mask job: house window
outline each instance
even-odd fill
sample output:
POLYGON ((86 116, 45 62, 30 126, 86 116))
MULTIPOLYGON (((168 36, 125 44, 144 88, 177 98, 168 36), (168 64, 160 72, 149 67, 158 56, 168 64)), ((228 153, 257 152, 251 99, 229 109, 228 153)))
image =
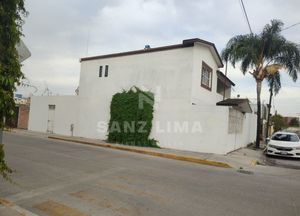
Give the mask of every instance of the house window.
POLYGON ((108 77, 108 72, 109 66, 107 64, 105 67, 105 77, 108 77))
POLYGON ((103 66, 100 66, 99 69, 99 77, 102 77, 103 66))
POLYGON ((229 112, 228 127, 228 133, 231 134, 242 133, 243 129, 243 114, 239 111, 236 110, 232 108, 229 108, 229 112))
POLYGON ((201 81, 201 86, 211 91, 212 81, 212 68, 211 68, 204 62, 202 62, 202 66, 201 81))

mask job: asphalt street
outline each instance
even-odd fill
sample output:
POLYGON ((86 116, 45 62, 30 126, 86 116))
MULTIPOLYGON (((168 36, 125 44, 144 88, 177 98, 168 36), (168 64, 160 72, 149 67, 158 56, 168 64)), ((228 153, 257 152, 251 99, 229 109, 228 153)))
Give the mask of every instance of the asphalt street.
POLYGON ((300 170, 300 159, 296 158, 283 157, 271 156, 265 156, 265 163, 270 166, 274 166, 281 167, 285 168, 296 169, 300 170))
POLYGON ((254 173, 240 173, 233 169, 218 168, 191 163, 121 151, 35 137, 9 133, 4 133, 4 140, 7 159, 9 166, 16 170, 13 176, 14 185, 0 179, 0 197, 11 201, 21 207, 41 216, 75 216, 102 215, 109 216, 114 215, 151 216, 155 215, 172 216, 192 215, 215 216, 221 215, 232 216, 261 216, 279 216, 300 215, 300 171, 295 169, 280 168, 267 166, 258 168, 254 173))

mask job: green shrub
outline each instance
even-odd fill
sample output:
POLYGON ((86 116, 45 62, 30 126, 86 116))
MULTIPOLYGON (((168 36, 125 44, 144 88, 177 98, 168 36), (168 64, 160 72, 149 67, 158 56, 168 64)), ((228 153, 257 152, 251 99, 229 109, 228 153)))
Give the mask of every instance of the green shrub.
POLYGON ((153 139, 148 139, 152 128, 154 98, 154 94, 150 92, 143 91, 136 87, 132 87, 130 90, 115 94, 112 98, 110 109, 110 120, 108 130, 109 130, 108 139, 109 142, 124 144, 126 145, 143 146, 157 147, 157 141, 153 139))
POLYGON ((12 172, 12 171, 7 165, 4 159, 5 157, 3 146, 4 145, 0 144, 0 176, 1 174, 3 178, 9 181, 11 181, 10 177, 9 176, 12 172))

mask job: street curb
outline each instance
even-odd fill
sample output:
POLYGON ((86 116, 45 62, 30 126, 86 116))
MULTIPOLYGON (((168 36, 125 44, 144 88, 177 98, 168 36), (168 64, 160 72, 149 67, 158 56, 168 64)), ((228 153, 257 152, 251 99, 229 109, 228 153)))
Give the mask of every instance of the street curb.
POLYGON ((254 166, 259 165, 259 161, 257 160, 252 160, 251 162, 251 166, 254 166))
POLYGON ((179 155, 175 154, 157 152, 149 150, 129 148, 125 146, 117 146, 113 144, 104 144, 81 140, 74 139, 70 138, 66 138, 54 136, 48 136, 49 139, 54 139, 58 140, 74 142, 89 145, 108 148, 126 151, 132 152, 149 155, 154 156, 171 159, 182 161, 185 161, 195 163, 212 166, 224 168, 232 168, 229 164, 222 162, 210 160, 203 159, 195 157, 179 155))
POLYGON ((27 216, 40 216, 38 215, 33 213, 19 206, 8 200, 6 200, 2 198, 0 198, 0 206, 2 205, 18 213, 18 215, 27 216))

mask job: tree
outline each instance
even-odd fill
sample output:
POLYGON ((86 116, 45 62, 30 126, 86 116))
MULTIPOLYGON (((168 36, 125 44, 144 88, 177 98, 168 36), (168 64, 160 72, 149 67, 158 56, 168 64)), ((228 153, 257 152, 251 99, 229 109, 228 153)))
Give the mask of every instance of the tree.
MULTIPOLYGON (((2 131, 5 125, 4 119, 10 117, 15 114, 13 112, 15 105, 14 100, 13 93, 15 89, 15 84, 20 82, 23 77, 21 70, 21 66, 16 46, 19 41, 22 34, 23 17, 27 15, 24 5, 24 0, 1 0, 0 3, 0 137, 2 137, 2 131)), ((0 140, 0 175, 5 178, 6 178, 11 171, 6 164, 4 158, 4 153, 3 149, 2 140, 0 140)))
POLYGON ((0 173, 4 179, 10 180, 9 179, 8 175, 12 173, 12 171, 7 165, 4 159, 5 159, 4 151, 3 149, 3 145, 0 145, 0 173))
POLYGON ((269 87, 270 97, 269 95, 268 112, 267 122, 266 139, 269 135, 270 118, 271 116, 270 112, 271 110, 271 106, 273 94, 274 92, 276 96, 281 88, 280 72, 276 72, 275 74, 269 75, 266 77, 269 87))
POLYGON ((274 132, 276 132, 281 130, 286 127, 285 126, 283 115, 282 117, 280 114, 274 114, 276 115, 272 116, 272 121, 274 125, 274 132))
POLYGON ((256 141, 256 148, 259 148, 261 127, 261 89, 263 80, 269 75, 275 74, 282 69, 287 71, 288 74, 292 77, 293 81, 296 81, 300 70, 300 53, 299 46, 292 42, 286 40, 281 34, 283 23, 278 20, 272 20, 271 23, 265 26, 260 34, 254 34, 254 33, 236 36, 230 39, 222 53, 222 57, 225 61, 229 61, 234 68, 237 62, 241 62, 241 70, 244 75, 248 72, 252 75, 256 82, 257 108, 257 118, 256 141))
POLYGON ((299 119, 297 118, 292 118, 290 122, 289 121, 289 126, 294 127, 299 127, 299 119))

